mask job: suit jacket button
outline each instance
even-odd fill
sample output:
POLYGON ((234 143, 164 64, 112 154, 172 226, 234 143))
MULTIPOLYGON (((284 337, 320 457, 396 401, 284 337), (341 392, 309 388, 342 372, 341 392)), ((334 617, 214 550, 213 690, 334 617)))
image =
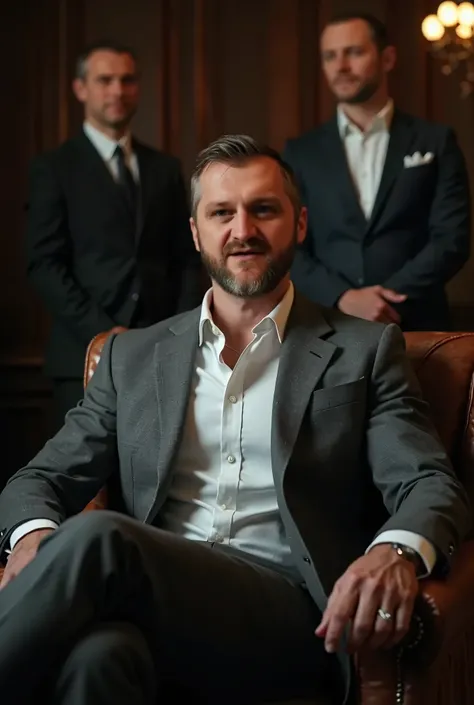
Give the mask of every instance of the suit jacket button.
POLYGON ((311 563, 311 559, 307 556, 303 556, 303 561, 309 564, 311 563))
POLYGON ((7 530, 0 530, 0 538, 1 538, 5 535, 6 531, 7 530))
POLYGON ((450 556, 454 554, 455 549, 454 544, 449 544, 448 551, 448 552, 450 556))

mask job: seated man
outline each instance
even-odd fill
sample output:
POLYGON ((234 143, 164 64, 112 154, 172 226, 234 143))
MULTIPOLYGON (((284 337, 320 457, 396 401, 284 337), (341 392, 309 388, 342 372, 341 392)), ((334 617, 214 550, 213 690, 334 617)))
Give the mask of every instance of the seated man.
POLYGON ((399 642, 407 632, 417 591, 417 578, 432 571, 447 572, 450 558, 470 528, 470 508, 433 428, 406 356, 399 327, 365 321, 311 304, 295 292, 288 276, 296 246, 305 238, 307 217, 290 170, 274 151, 245 136, 227 136, 202 151, 192 181, 192 228, 194 241, 213 282, 200 308, 147 328, 110 336, 83 401, 67 415, 64 427, 31 462, 11 479, 0 498, 1 554, 10 553, 0 593, 0 689, 4 705, 28 701, 40 689, 50 689, 47 702, 80 705, 156 704, 160 685, 167 680, 186 684, 208 703, 262 703, 331 691, 337 704, 350 699, 349 654, 363 647, 386 648, 399 642), (122 510, 77 514, 106 482, 122 510))

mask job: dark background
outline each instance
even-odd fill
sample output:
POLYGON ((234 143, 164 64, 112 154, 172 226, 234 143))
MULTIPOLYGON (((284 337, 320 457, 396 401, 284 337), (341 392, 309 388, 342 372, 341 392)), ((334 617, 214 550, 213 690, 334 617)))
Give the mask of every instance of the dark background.
MULTIPOLYGON (((41 372, 43 348, 49 325, 48 317, 26 281, 23 249, 27 167, 32 155, 56 146, 80 128, 82 114, 70 91, 75 56, 87 41, 108 37, 126 42, 138 50, 142 71, 142 100, 134 126, 138 138, 180 156, 188 177, 197 151, 211 139, 225 132, 246 132, 282 148, 286 138, 314 126, 329 116, 334 106, 319 72, 318 39, 322 27, 333 12, 355 9, 371 11, 386 21, 399 53, 398 67, 392 77, 391 93, 399 106, 417 115, 449 123, 455 127, 472 176, 474 172, 474 97, 461 99, 458 78, 442 76, 438 62, 430 57, 420 27, 424 15, 437 10, 437 0, 186 0, 17 0, 2 5, 2 108, 0 112, 1 157, 1 249, 0 270, 3 295, 0 299, 0 420, 3 450, 0 471, 0 487, 9 475, 32 456, 49 435, 50 389, 41 372)), ((474 329, 474 258, 450 285, 450 296, 458 329, 474 329)))

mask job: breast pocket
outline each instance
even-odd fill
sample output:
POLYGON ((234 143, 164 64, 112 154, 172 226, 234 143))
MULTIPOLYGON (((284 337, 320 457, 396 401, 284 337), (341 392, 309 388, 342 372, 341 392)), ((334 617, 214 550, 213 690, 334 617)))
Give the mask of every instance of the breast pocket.
POLYGON ((312 413, 316 413, 341 406, 357 403, 365 403, 366 399, 366 378, 362 377, 357 380, 347 383, 324 389, 315 390, 312 395, 311 404, 312 413))
POLYGON ((366 419, 367 381, 364 377, 355 381, 325 389, 315 390, 310 403, 308 433, 306 438, 309 455, 315 456, 315 465, 321 473, 327 472, 331 475, 340 472, 344 473, 358 461, 364 438, 366 419))

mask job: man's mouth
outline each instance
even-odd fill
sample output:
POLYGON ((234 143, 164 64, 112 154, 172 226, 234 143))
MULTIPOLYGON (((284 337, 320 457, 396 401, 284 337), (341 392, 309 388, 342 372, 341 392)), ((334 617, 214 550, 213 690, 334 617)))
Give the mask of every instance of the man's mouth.
POLYGON ((242 251, 234 252, 227 256, 231 257, 248 258, 253 257, 264 254, 263 252, 259 251, 249 250, 245 250, 247 251, 242 251))

